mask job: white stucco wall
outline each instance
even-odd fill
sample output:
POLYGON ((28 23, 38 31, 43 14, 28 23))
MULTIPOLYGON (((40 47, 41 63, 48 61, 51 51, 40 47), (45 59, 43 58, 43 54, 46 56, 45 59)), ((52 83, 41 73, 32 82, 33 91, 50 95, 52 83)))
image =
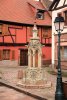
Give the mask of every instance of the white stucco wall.
MULTIPOLYGON (((54 21, 57 16, 57 13, 64 11, 67 9, 67 7, 57 10, 54 10, 52 13, 52 65, 54 65, 55 61, 54 63, 55 57, 55 43, 54 34, 58 34, 57 33, 55 30, 54 21)), ((67 33, 67 26, 64 26, 64 29, 62 33, 67 33)), ((61 1, 58 6, 61 7, 59 6, 63 6, 62 5, 64 1, 65 0, 61 0, 61 1)), ((66 4, 67 2, 67 0, 66 0, 66 4)))

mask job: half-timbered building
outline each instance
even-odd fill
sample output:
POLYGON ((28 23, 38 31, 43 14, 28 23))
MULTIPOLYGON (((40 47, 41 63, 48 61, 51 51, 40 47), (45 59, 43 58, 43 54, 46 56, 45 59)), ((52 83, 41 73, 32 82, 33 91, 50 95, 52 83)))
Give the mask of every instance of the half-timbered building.
POLYGON ((47 62, 45 61, 50 61, 51 59, 51 16, 49 12, 47 11, 46 7, 44 7, 42 3, 40 2, 42 1, 28 0, 2 0, 0 3, 0 66, 15 66, 13 67, 18 66, 27 66, 28 64, 28 48, 27 46, 29 42, 30 38, 32 35, 32 31, 34 23, 35 21, 38 29, 38 36, 40 37, 40 41, 43 46, 42 49, 42 63, 44 64, 47 62))
POLYGON ((58 39, 57 32, 55 30, 54 21, 56 17, 60 15, 60 16, 64 17, 65 22, 64 23, 64 28, 61 34, 60 46, 62 47, 60 47, 61 53, 61 65, 63 69, 67 69, 67 0, 54 0, 51 6, 50 5, 50 10, 52 10, 52 65, 53 65, 57 66, 57 62, 58 58, 57 60, 58 45, 58 39))

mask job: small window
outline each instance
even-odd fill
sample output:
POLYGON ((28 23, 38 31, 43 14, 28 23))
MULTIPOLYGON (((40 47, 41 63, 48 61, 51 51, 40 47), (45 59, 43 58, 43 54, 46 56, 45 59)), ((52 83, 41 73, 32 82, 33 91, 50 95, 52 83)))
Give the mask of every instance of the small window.
POLYGON ((3 34, 4 35, 8 35, 9 31, 8 33, 8 25, 4 24, 0 24, 0 35, 3 34))
POLYGON ((10 50, 8 49, 4 49, 3 52, 3 60, 10 60, 10 50))
POLYGON ((44 12, 40 11, 38 11, 36 17, 38 19, 44 19, 44 12))
POLYGON ((48 38, 48 29, 47 28, 43 28, 43 38, 48 38))
POLYGON ((64 47, 64 58, 66 58, 67 60, 67 47, 64 47))
POLYGON ((67 11, 65 11, 65 25, 67 25, 67 11))
POLYGON ((4 35, 8 35, 9 31, 8 33, 8 25, 7 24, 3 24, 2 31, 3 36, 4 35))
POLYGON ((60 49, 61 55, 62 60, 63 59, 67 59, 67 46, 62 46, 60 49))
POLYGON ((60 47, 61 59, 65 58, 64 57, 64 46, 62 46, 60 47))
POLYGON ((37 13, 37 18, 39 19, 43 19, 43 14, 41 13, 37 13))

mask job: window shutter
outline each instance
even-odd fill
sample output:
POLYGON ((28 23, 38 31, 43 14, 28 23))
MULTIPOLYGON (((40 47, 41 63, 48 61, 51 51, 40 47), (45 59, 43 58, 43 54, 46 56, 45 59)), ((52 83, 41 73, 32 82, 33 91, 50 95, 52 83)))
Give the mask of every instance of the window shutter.
POLYGON ((2 34, 2 24, 0 24, 0 34, 2 34))
POLYGON ((2 60, 2 50, 0 50, 0 60, 2 60))
POLYGON ((12 60, 15 60, 15 52, 16 51, 12 50, 12 60))
POLYGON ((65 25, 67 25, 67 10, 65 13, 65 25))
POLYGON ((8 33, 8 25, 4 24, 3 25, 2 30, 2 34, 5 35, 9 34, 8 33))
POLYGON ((43 38, 48 38, 48 30, 43 28, 43 38))

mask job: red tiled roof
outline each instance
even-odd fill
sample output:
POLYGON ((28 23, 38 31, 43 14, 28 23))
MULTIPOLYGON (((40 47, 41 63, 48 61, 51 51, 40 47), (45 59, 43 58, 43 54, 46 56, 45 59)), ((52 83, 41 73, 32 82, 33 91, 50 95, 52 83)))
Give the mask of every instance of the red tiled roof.
POLYGON ((30 4, 35 8, 37 9, 42 9, 43 10, 45 9, 44 6, 42 5, 43 4, 37 1, 34 0, 34 1, 33 0, 30 0, 27 2, 30 4), (33 2, 32 2, 33 1, 33 2))
MULTIPOLYGON (((33 24, 35 20, 35 14, 33 14, 32 10, 29 4, 29 3, 33 6, 34 6, 35 9, 45 9, 41 3, 41 2, 36 1, 38 2, 31 0, 1 0, 0 3, 0 20, 8 21, 13 22, 21 23, 28 24, 33 24)), ((48 24, 48 21, 44 20, 46 19, 38 21, 37 19, 37 23, 36 21, 37 25, 51 25, 51 19, 49 16, 50 20, 48 24)))

